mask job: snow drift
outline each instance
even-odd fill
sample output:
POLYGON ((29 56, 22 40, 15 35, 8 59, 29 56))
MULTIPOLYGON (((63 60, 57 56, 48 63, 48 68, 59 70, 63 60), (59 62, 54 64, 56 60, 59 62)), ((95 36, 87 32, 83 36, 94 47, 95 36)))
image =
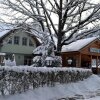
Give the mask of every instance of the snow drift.
POLYGON ((96 90, 100 89, 100 77, 96 76, 97 75, 93 75, 91 76, 87 79, 84 79, 84 81, 80 81, 76 83, 62 84, 56 84, 56 86, 54 87, 46 87, 48 86, 36 88, 33 92, 33 90, 30 90, 26 92, 21 94, 17 94, 12 96, 2 97, 0 97, 0 100, 30 100, 28 99, 33 100, 56 100, 60 98, 72 97, 76 95, 76 94, 83 95, 83 98, 84 96, 85 100, 100 100, 100 96, 98 97, 94 97, 90 99, 88 98, 90 98, 89 95, 90 93, 94 93, 95 96, 96 96, 95 91, 98 91, 96 90), (97 98, 99 99, 94 99, 97 98))

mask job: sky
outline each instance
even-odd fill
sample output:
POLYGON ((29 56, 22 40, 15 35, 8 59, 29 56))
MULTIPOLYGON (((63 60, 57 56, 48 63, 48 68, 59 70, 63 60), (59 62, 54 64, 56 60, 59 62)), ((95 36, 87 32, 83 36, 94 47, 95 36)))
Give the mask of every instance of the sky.
MULTIPOLYGON (((8 11, 0 8, 0 14, 2 18, 3 19, 9 22, 10 18, 6 16, 7 12, 8 11), (4 16, 4 14, 5 14, 5 15, 4 16)), ((93 3, 97 3, 100 2, 100 0, 89 0, 92 1, 93 3)), ((2 0, 0 0, 0 1, 4 1, 2 0)), ((0 5, 1 7, 1 3, 0 5)), ((56 20, 56 19, 55 18, 55 20, 56 20)))
POLYGON ((100 2, 100 0, 91 0, 95 3, 96 3, 100 2))
MULTIPOLYGON (((10 19, 11 17, 10 16, 8 17, 6 16, 7 14, 11 15, 12 12, 10 12, 6 10, 0 8, 0 16, 1 20, 5 20, 4 21, 9 23, 10 21, 11 23, 10 19), (11 14, 9 14, 9 13, 10 13, 11 14)), ((52 15, 52 17, 54 20, 54 22, 57 22, 58 20, 59 19, 55 18, 56 17, 52 15)), ((95 3, 96 3, 100 2, 100 0, 90 0, 95 3)), ((20 14, 17 16, 22 16, 20 14)), ((0 0, 0 1, 4 1, 2 0, 0 0)), ((16 14, 12 15, 13 16, 16 14)), ((1 3, 0 5, 1 7, 1 3)), ((91 26, 90 25, 90 27, 91 27, 91 26)))

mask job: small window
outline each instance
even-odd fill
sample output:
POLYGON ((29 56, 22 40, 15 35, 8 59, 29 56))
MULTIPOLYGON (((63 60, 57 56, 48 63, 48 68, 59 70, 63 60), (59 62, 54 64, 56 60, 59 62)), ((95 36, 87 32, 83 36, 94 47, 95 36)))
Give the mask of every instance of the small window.
POLYGON ((28 38, 24 37, 22 39, 22 45, 26 46, 27 44, 27 39, 28 38))
POLYGON ((14 36, 14 44, 19 44, 19 38, 20 40, 19 36, 14 36))
POLYGON ((30 40, 29 41, 29 46, 34 46, 33 42, 30 40))
POLYGON ((12 44, 12 39, 9 39, 8 42, 8 44, 12 44))

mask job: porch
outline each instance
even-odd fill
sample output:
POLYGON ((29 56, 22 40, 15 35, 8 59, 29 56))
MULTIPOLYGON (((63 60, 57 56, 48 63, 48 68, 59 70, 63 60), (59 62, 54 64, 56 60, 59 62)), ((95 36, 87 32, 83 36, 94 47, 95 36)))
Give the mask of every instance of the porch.
POLYGON ((68 53, 63 53, 62 56, 62 66, 65 67, 72 67, 87 68, 92 69, 93 73, 96 74, 100 72, 100 55, 96 54, 95 55, 93 54, 85 54, 78 52, 70 52, 68 53), (70 59, 70 63, 69 61, 70 59))

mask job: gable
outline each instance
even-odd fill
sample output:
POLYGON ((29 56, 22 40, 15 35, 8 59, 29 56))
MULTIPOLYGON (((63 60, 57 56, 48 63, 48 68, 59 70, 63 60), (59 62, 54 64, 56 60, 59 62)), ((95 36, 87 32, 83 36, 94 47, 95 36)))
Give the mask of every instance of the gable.
POLYGON ((80 50, 81 53, 85 54, 89 54, 92 55, 90 54, 95 55, 100 55, 100 39, 99 41, 98 39, 94 41, 89 44, 80 50))
POLYGON ((4 45, 2 45, 1 50, 1 52, 9 53, 13 53, 28 54, 32 54, 33 49, 35 49, 37 45, 37 42, 34 37, 33 39, 33 36, 29 35, 29 34, 22 30, 16 30, 16 31, 8 33, 5 37, 2 38, 2 43, 3 41, 4 45), (16 36, 20 38, 19 40, 19 44, 15 44, 14 41, 14 37, 16 36), (27 38, 27 45, 23 45, 22 42, 23 37, 26 38, 27 38), (9 44, 7 43, 11 38, 12 42, 13 43, 9 44), (31 41, 33 45, 34 46, 30 46, 29 43, 30 39, 31 41))
MULTIPOLYGON (((20 39, 24 37, 29 38, 32 40, 33 38, 26 33, 25 31, 21 30, 17 30, 13 32, 11 31, 10 33, 6 34, 7 35, 3 37, 2 41, 6 41, 5 42, 9 41, 9 39, 12 39, 13 41, 15 35, 16 36, 20 37, 20 39)), ((34 40, 33 40, 34 42, 36 41, 34 40)), ((20 42, 21 42, 21 41, 20 40, 20 42)))

